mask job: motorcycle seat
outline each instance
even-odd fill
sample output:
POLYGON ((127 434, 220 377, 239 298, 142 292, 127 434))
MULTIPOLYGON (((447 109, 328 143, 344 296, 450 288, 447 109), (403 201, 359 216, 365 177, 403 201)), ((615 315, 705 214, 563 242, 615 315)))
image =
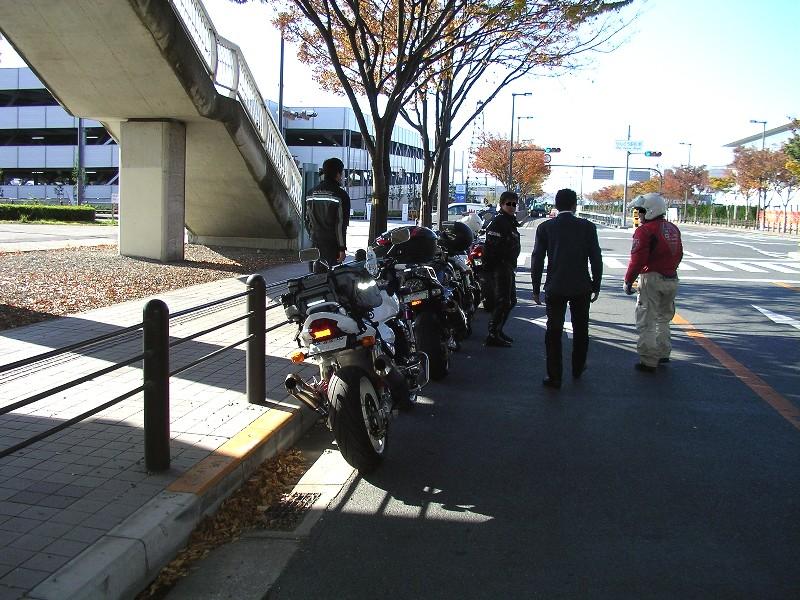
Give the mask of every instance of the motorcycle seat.
POLYGON ((322 302, 309 306, 307 310, 307 314, 309 315, 320 312, 339 312, 341 305, 337 302, 329 302, 322 302))

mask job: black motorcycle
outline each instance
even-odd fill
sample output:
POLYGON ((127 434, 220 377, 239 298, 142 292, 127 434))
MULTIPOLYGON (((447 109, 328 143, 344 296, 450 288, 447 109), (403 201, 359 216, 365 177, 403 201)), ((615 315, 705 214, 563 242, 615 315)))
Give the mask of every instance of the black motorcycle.
POLYGON ((382 234, 371 249, 382 269, 391 269, 400 301, 409 307, 413 314, 413 329, 417 350, 427 355, 431 379, 440 380, 448 374, 450 353, 459 347, 458 340, 466 336, 467 330, 466 318, 450 287, 443 284, 433 266, 438 252, 438 238, 432 230, 422 227, 409 226, 409 240, 401 244, 392 245, 389 231, 382 234))

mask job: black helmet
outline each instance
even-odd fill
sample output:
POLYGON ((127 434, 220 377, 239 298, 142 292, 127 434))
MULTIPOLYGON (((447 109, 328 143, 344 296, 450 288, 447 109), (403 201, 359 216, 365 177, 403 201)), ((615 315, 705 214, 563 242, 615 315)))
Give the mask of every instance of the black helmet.
MULTIPOLYGON (((395 245, 392 255, 401 262, 416 263, 429 262, 435 257, 437 242, 437 235, 430 228, 415 226, 401 226, 409 231, 409 237, 408 241, 395 245)), ((384 256, 392 246, 390 231, 387 231, 377 237, 373 249, 378 257, 384 256)))
POLYGON ((472 229, 467 224, 460 221, 448 221, 442 223, 439 235, 439 244, 449 253, 465 253, 473 242, 474 236, 472 229))

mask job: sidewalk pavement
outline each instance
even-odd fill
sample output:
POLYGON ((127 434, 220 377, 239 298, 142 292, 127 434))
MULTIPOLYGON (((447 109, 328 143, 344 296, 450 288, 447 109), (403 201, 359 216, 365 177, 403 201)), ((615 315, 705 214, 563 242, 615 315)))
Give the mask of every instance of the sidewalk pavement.
MULTIPOLYGON (((313 364, 293 365, 286 357, 294 347, 295 328, 286 325, 267 334, 267 398, 264 406, 247 403, 245 392, 245 353, 242 344, 171 378, 170 393, 171 468, 164 473, 148 473, 144 465, 142 393, 138 393, 31 446, 0 459, 0 600, 23 598, 43 600, 134 598, 185 543, 200 518, 211 512, 266 459, 294 444, 318 417, 286 395, 282 381, 290 370, 310 377, 317 370, 313 364)), ((1 449, 5 449, 142 385, 141 363, 134 364, 0 416, 1 449)), ((147 298, 0 332, 0 366, 140 323, 147 298)), ((134 331, 95 346, 0 374, 0 407, 142 353, 141 331, 134 331)), ((236 277, 160 294, 172 313, 244 291, 246 277, 236 277)), ((244 320, 170 349, 171 371, 246 336, 244 320)), ((170 337, 183 338, 244 314, 245 298, 170 320, 170 337)), ((305 263, 264 270, 270 299, 276 299, 283 289, 269 284, 307 273, 305 263)), ((347 239, 351 250, 366 245, 367 222, 353 222, 347 239)), ((280 308, 267 312, 267 327, 286 320, 280 308)))

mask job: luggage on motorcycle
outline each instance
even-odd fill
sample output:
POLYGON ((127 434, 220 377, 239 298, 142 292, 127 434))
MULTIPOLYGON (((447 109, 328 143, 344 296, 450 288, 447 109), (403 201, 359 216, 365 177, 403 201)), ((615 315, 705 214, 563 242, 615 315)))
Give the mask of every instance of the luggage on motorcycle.
POLYGON ((474 240, 474 235, 472 230, 466 223, 459 221, 446 221, 441 224, 441 228, 439 234, 439 244, 450 254, 455 254, 466 253, 470 246, 474 240))
POLYGON ((381 305, 383 300, 377 283, 362 264, 351 266, 346 264, 333 269, 330 273, 337 294, 351 307, 360 311, 373 309, 381 305))
POLYGON ((385 232, 376 238, 373 250, 378 258, 384 257, 390 248, 394 246, 393 255, 400 263, 425 263, 433 260, 436 254, 437 246, 437 236, 430 228, 415 226, 401 226, 409 231, 409 240, 393 246, 390 231, 385 232))

